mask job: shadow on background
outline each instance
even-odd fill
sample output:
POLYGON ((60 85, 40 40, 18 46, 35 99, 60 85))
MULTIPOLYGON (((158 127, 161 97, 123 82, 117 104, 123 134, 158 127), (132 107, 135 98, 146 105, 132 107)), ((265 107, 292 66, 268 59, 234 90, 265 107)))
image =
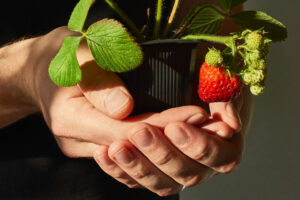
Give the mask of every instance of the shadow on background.
POLYGON ((300 199, 299 181, 300 177, 299 169, 300 163, 300 141, 299 126, 300 120, 299 116, 300 110, 300 76, 299 56, 300 34, 300 17, 299 13, 300 5, 300 0, 279 1, 269 0, 260 1, 256 0, 248 0, 245 6, 245 10, 261 10, 283 21, 287 27, 289 32, 288 40, 283 43, 273 44, 268 61, 268 67, 269 71, 266 91, 264 95, 256 98, 255 112, 251 129, 247 137, 246 148, 242 163, 236 171, 228 175, 219 175, 206 183, 190 189, 187 189, 181 194, 182 200, 214 200, 218 199, 245 200, 296 200, 300 199))

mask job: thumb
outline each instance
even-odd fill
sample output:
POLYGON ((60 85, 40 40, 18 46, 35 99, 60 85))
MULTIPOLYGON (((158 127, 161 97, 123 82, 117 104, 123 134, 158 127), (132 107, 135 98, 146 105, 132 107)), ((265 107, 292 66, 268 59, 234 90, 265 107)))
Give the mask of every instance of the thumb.
POLYGON ((84 95, 91 104, 100 111, 105 114, 109 117, 116 119, 123 119, 129 115, 133 109, 134 103, 133 99, 120 78, 116 74, 112 72, 106 71, 101 68, 93 61, 89 61, 81 65, 82 71, 82 80, 79 85, 84 95))
POLYGON ((214 102, 216 103, 211 103, 209 104, 211 115, 213 118, 222 120, 223 121, 229 125, 233 130, 233 131, 238 132, 240 131, 242 126, 240 118, 238 113, 232 102, 214 102))

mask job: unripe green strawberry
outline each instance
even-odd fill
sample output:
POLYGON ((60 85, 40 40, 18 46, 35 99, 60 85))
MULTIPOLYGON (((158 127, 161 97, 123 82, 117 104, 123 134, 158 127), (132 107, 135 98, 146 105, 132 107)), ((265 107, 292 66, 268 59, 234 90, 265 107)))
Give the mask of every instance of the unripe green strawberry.
POLYGON ((249 49, 253 50, 257 50, 261 48, 263 46, 264 42, 264 38, 262 34, 258 32, 252 32, 248 34, 247 34, 245 38, 245 42, 249 49))
POLYGON ((253 84, 256 84, 264 80, 265 76, 265 74, 263 70, 254 69, 252 72, 253 76, 253 84))
POLYGON ((245 71, 242 75, 242 79, 244 83, 244 84, 249 85, 252 83, 252 73, 248 71, 245 71))
POLYGON ((250 62, 254 62, 257 61, 262 58, 262 53, 259 51, 255 51, 248 53, 248 54, 250 62))
POLYGON ((263 59, 259 59, 261 60, 258 60, 258 63, 257 61, 254 65, 253 63, 253 68, 260 70, 266 70, 266 61, 263 59))
POLYGON ((265 76, 265 74, 263 70, 253 69, 247 69, 249 70, 245 70, 242 74, 242 78, 243 82, 247 85, 254 85, 259 83, 264 80, 265 76))
POLYGON ((209 50, 205 57, 205 61, 208 65, 212 66, 216 66, 220 65, 223 61, 223 59, 222 55, 220 51, 214 48, 213 48, 209 50))
POLYGON ((255 84, 257 85, 251 85, 250 90, 253 95, 258 95, 263 93, 265 89, 265 87, 259 84, 255 84))
POLYGON ((245 60, 248 66, 250 66, 252 68, 257 68, 258 64, 258 61, 261 59, 262 55, 260 51, 257 50, 252 52, 247 52, 246 55, 245 60))

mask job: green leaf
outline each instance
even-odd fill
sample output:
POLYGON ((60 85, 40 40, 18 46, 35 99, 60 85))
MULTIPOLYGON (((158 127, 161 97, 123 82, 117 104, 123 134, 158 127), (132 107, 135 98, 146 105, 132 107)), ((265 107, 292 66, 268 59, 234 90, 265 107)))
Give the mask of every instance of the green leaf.
POLYGON ((66 38, 65 38, 61 48, 55 58, 51 61, 49 69, 49 74, 52 81, 57 84, 57 85, 66 87, 69 86, 73 86, 77 84, 81 79, 81 72, 78 61, 77 62, 76 52, 80 42, 81 37, 68 37, 66 38))
POLYGON ((131 70, 137 67, 141 64, 143 59, 143 55, 140 46, 136 43, 133 40, 127 32, 125 28, 118 22, 114 20, 109 19, 105 19, 91 25, 88 29, 85 36, 87 40, 88 45, 97 64, 101 67, 106 70, 117 72, 122 72, 131 70))
POLYGON ((231 17, 240 27, 242 30, 247 29, 256 30, 262 28, 267 32, 266 37, 270 39, 274 42, 282 41, 286 39, 287 37, 287 30, 284 24, 278 20, 273 18, 265 13, 260 11, 246 11, 239 13, 232 16, 231 17))
POLYGON ((75 7, 72 13, 68 23, 68 28, 74 31, 81 32, 83 28, 89 10, 95 1, 96 0, 80 0, 75 7))
POLYGON ((210 4, 202 4, 198 6, 197 6, 193 9, 192 10, 183 21, 183 26, 186 26, 187 23, 189 23, 187 27, 184 32, 184 34, 214 34, 218 32, 221 26, 224 19, 224 16, 219 9, 219 8, 210 4))
POLYGON ((208 3, 202 3, 204 4, 199 4, 199 5, 194 7, 194 8, 190 10, 188 14, 186 15, 182 21, 180 26, 183 26, 191 21, 195 16, 195 14, 196 16, 198 12, 207 7, 209 7, 212 5, 208 3))
POLYGON ((246 2, 248 0, 218 0, 221 5, 224 9, 225 10, 228 12, 233 8, 246 2))

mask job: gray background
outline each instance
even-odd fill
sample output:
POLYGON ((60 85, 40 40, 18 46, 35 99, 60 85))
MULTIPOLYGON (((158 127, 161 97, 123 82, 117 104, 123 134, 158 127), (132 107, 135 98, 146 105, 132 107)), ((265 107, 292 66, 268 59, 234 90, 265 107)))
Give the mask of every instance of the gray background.
POLYGON ((224 175, 220 175, 201 185, 187 189, 181 193, 181 200, 215 200, 221 198, 227 200, 300 200, 300 133, 299 129, 300 122, 298 114, 300 113, 299 105, 300 99, 300 68, 299 64, 300 56, 299 46, 300 28, 300 0, 249 0, 245 5, 245 10, 261 10, 284 22, 287 27, 289 32, 289 36, 286 42, 272 45, 271 52, 268 61, 269 74, 266 93, 260 97, 256 97, 256 103, 254 117, 251 129, 247 137, 247 142, 243 160, 239 168, 231 174, 224 175))

